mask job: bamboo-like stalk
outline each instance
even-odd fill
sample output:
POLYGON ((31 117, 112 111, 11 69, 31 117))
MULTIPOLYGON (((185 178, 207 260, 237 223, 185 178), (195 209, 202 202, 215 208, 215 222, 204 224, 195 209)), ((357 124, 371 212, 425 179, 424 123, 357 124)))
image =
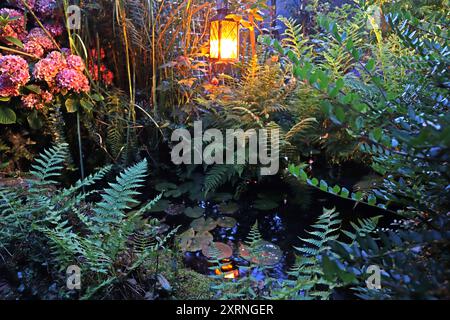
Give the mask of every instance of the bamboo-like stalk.
POLYGON ((21 55, 23 55, 37 60, 40 58, 36 56, 22 51, 7 47, 1 46, 0 45, 0 49, 6 51, 7 51, 21 55))

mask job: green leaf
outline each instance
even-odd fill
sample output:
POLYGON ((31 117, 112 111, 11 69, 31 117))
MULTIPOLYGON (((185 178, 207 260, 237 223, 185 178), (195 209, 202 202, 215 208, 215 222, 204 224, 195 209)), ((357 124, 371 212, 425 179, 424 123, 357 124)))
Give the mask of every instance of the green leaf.
POLYGON ((0 124, 12 124, 16 123, 16 116, 15 112, 11 109, 7 107, 0 107, 0 124))
POLYGON ((84 98, 80 100, 80 104, 84 109, 88 111, 92 111, 93 107, 94 109, 94 104, 88 100, 88 99, 84 98))
POLYGON ((95 93, 97 94, 92 94, 91 97, 93 100, 97 102, 104 101, 104 97, 102 95, 95 93))
POLYGON ((65 102, 65 106, 68 113, 73 113, 78 111, 78 100, 69 98, 65 102))
POLYGON ((379 142, 382 136, 382 129, 379 127, 375 128, 372 132, 372 135, 375 141, 379 142))
POLYGON ((342 123, 345 121, 345 114, 344 109, 340 106, 338 106, 335 110, 335 114, 338 121, 342 123))
POLYGON ((18 39, 14 37, 6 36, 5 39, 15 45, 20 48, 24 48, 23 42, 18 39))
POLYGON ((368 204, 371 205, 375 205, 376 203, 376 198, 375 196, 371 194, 370 196, 369 194, 368 200, 368 204))
POLYGON ((366 63, 366 67, 368 71, 372 71, 374 69, 375 65, 375 61, 373 58, 371 59, 366 63))
POLYGON ((341 188, 337 185, 336 185, 332 188, 332 192, 336 194, 340 194, 339 193, 341 190, 341 188))
POLYGON ((360 191, 357 192, 352 194, 352 199, 356 201, 361 201, 363 198, 363 193, 360 191))
POLYGON ((30 128, 37 130, 42 128, 44 124, 43 121, 36 110, 33 111, 27 118, 30 128))
POLYGON ((345 198, 349 198, 348 197, 350 193, 349 190, 344 187, 343 187, 341 191, 341 196, 345 198))
POLYGON ((326 192, 327 190, 328 192, 328 184, 323 180, 321 180, 320 183, 320 188, 321 190, 326 192))
POLYGON ((32 92, 37 94, 41 94, 42 91, 40 87, 36 85, 32 84, 30 85, 25 86, 26 89, 32 92))
POLYGON ((313 186, 318 186, 319 182, 317 178, 312 178, 314 179, 308 179, 307 183, 313 186))

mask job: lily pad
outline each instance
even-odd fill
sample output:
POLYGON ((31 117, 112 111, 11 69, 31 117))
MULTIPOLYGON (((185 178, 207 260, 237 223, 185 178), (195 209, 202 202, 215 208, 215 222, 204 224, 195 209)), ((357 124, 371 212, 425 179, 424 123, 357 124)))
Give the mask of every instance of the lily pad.
POLYGON ((207 231, 197 233, 191 228, 190 228, 178 237, 178 242, 182 251, 196 252, 202 250, 202 248, 209 245, 213 240, 212 234, 207 231))
POLYGON ((203 245, 201 246, 206 246, 210 244, 213 240, 213 235, 208 231, 204 231, 200 232, 195 235, 195 239, 196 239, 203 245))
POLYGON ((236 219, 235 219, 231 217, 221 217, 217 220, 217 224, 219 227, 228 228, 233 228, 236 224, 237 223, 236 219))
POLYGON ((184 212, 185 208, 186 207, 182 204, 171 204, 163 211, 169 215, 173 216, 182 214, 184 212))
POLYGON ((267 199, 258 199, 254 202, 253 207, 256 209, 265 211, 272 210, 278 207, 278 203, 277 203, 274 201, 267 199))
POLYGON ((239 206, 235 203, 233 202, 229 202, 231 203, 223 204, 219 205, 219 211, 223 214, 233 214, 239 210, 239 206))
POLYGON ((255 248, 250 248, 244 244, 240 244, 239 249, 239 253, 241 257, 258 265, 265 266, 272 266, 280 262, 281 258, 282 258, 283 254, 282 250, 276 245, 270 242, 263 240, 261 240, 255 248))
POLYGON ((204 209, 200 207, 188 207, 184 210, 184 214, 189 217, 192 218, 197 218, 201 217, 204 213, 204 209))
POLYGON ((233 253, 233 249, 231 247, 224 243, 220 242, 213 242, 208 245, 209 246, 204 246, 202 250, 202 254, 207 257, 216 259, 220 260, 225 259, 231 257, 233 253))
POLYGON ((183 251, 187 251, 187 250, 191 243, 193 238, 195 237, 195 231, 191 228, 181 234, 177 237, 179 246, 183 251))
POLYGON ((213 219, 211 218, 207 218, 206 220, 202 217, 203 218, 199 218, 193 221, 192 222, 190 226, 196 231, 199 232, 206 231, 210 231, 216 228, 217 226, 217 222, 213 219))

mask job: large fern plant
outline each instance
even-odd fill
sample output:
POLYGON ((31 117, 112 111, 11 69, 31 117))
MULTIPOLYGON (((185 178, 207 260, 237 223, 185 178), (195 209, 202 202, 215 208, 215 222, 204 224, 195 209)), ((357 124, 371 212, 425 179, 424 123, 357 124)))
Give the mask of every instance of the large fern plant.
MULTIPOLYGON (((151 254, 161 248, 173 232, 161 235, 154 231, 156 227, 154 223, 150 226, 141 216, 154 205, 159 198, 142 205, 136 198, 140 193, 136 190, 143 186, 147 172, 147 164, 145 160, 125 170, 103 190, 93 189, 94 184, 101 181, 110 171, 112 167, 106 167, 67 188, 59 188, 56 180, 60 177, 68 151, 68 144, 61 144, 44 151, 35 161, 28 184, 28 188, 0 188, 0 255, 8 261, 7 265, 14 266, 16 257, 26 252, 25 265, 46 264, 51 275, 56 279, 60 279, 68 266, 77 264, 81 269, 84 286, 82 292, 85 298, 99 295, 107 289, 112 290, 115 284, 119 283, 131 273, 136 272, 151 254), (153 235, 153 241, 149 237, 147 245, 142 245, 142 241, 136 244, 136 235, 142 232, 153 235), (139 208, 131 211, 132 207, 139 208)), ((60 289, 61 298, 67 293, 62 281, 60 289)))

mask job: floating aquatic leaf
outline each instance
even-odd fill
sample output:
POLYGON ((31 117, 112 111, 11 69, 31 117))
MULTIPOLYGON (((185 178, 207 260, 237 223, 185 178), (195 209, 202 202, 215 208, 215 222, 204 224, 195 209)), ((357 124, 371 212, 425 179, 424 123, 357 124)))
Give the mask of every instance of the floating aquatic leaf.
POLYGON ((202 249, 202 254, 207 257, 216 259, 220 260, 225 259, 231 257, 233 253, 233 249, 231 247, 224 243, 220 242, 213 242, 208 245, 209 246, 204 246, 202 249))
POLYGON ((202 248, 209 245, 213 241, 213 237, 211 233, 207 231, 198 232, 196 233, 193 228, 191 228, 178 236, 178 242, 180 247, 182 251, 187 251, 194 252, 202 250, 202 248))
POLYGON ((213 235, 208 231, 203 231, 201 232, 200 232, 195 235, 195 239, 203 246, 208 246, 213 240, 213 235))
POLYGON ((231 217, 228 217, 224 216, 226 217, 221 217, 218 219, 217 220, 217 224, 219 227, 228 228, 233 228, 236 224, 237 223, 236 219, 235 219, 231 217))
POLYGON ((195 236, 195 231, 191 228, 181 234, 177 237, 178 241, 178 243, 182 251, 188 251, 188 249, 192 241, 192 240, 195 236))
POLYGON ((258 199, 254 202, 253 207, 256 208, 256 209, 266 211, 274 209, 278 207, 278 204, 274 201, 267 199, 258 199))
POLYGON ((181 214, 184 212, 185 208, 186 207, 182 204, 171 204, 163 211, 165 212, 169 215, 173 215, 172 216, 181 214))
POLYGON ((189 217, 192 218, 198 218, 202 216, 204 212, 204 209, 200 207, 188 207, 184 210, 184 214, 189 217))
POLYGON ((267 266, 271 266, 279 263, 283 255, 282 250, 276 245, 270 242, 262 240, 253 248, 251 248, 244 244, 240 244, 239 249, 239 253, 241 257, 258 265, 267 266))
POLYGON ((192 221, 191 226, 195 231, 199 232, 206 231, 210 231, 216 228, 217 227, 217 223, 214 219, 210 218, 207 218, 206 220, 202 217, 192 221))
POLYGON ((221 204, 219 207, 219 211, 223 214, 233 214, 239 210, 239 206, 235 203, 233 202, 232 202, 225 204, 221 204))

